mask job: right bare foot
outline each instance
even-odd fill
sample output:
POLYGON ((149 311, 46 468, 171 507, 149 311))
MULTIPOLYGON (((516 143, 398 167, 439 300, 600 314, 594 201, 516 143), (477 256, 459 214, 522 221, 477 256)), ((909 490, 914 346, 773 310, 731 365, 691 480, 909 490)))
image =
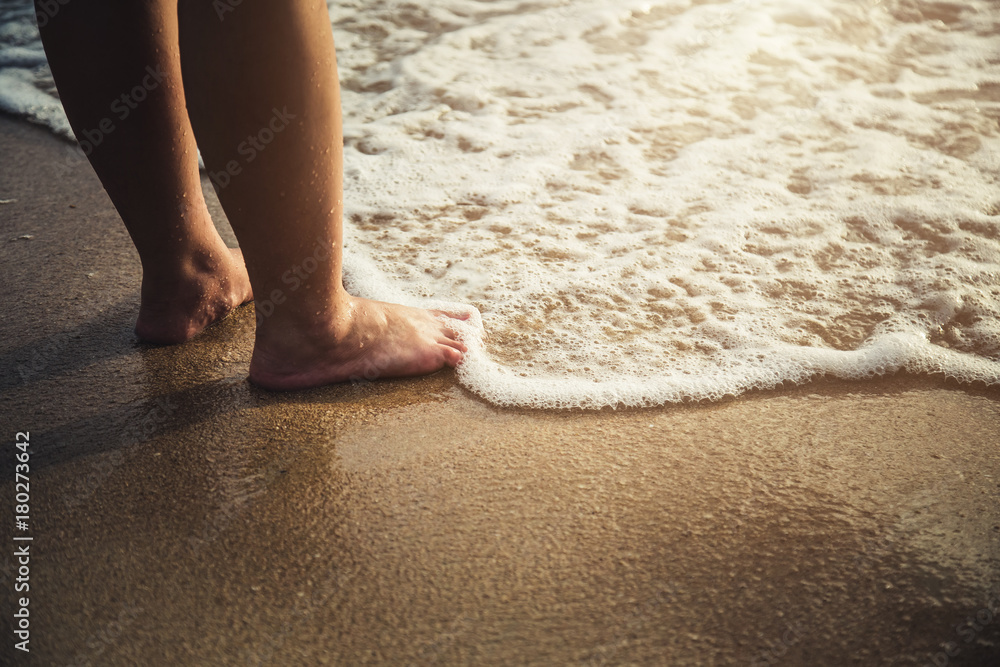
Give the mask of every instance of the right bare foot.
POLYGON ((219 239, 220 250, 198 253, 163 275, 143 275, 140 310, 135 329, 137 335, 142 341, 159 344, 173 344, 187 341, 211 324, 223 318, 235 308, 252 300, 252 292, 241 250, 224 248, 219 239))
POLYGON ((325 325, 304 330, 265 321, 258 326, 257 338, 250 366, 250 380, 258 385, 271 390, 293 390, 352 380, 369 380, 430 374, 446 366, 455 367, 462 359, 466 348, 446 322, 448 318, 463 320, 469 315, 426 310, 346 296, 341 298, 334 317, 325 325))

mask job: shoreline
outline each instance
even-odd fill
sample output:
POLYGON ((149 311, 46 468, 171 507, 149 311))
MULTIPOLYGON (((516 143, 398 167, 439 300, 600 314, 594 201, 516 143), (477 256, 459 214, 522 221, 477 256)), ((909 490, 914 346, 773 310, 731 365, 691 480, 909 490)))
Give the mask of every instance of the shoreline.
MULTIPOLYGON (((759 664, 932 664, 940 652, 951 665, 977 665, 1000 656, 1000 621, 961 626, 1000 597, 1000 389, 904 375, 861 382, 826 380, 709 403, 591 411, 504 409, 490 406, 457 385, 453 371, 422 378, 276 394, 254 389, 245 379, 252 342, 253 311, 246 306, 184 346, 137 345, 131 331, 138 305, 140 267, 125 230, 87 163, 68 163, 66 143, 20 120, 0 115, 4 183, 0 207, 9 316, 2 320, 0 405, 11 432, 30 429, 32 448, 32 653, 44 662, 111 664, 759 664)), ((4 506, 13 507, 13 484, 4 484, 4 506)), ((225 220, 209 191, 213 217, 225 220)), ((0 465, 12 481, 13 458, 0 465)))

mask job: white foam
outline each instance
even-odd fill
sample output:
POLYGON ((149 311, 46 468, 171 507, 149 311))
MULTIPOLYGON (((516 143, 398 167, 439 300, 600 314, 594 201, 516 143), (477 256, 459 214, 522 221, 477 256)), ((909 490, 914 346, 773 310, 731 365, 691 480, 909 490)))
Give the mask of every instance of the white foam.
POLYGON ((518 1, 426 0, 331 6, 343 86, 349 284, 364 296, 413 303, 468 303, 475 316, 460 328, 470 351, 458 374, 464 385, 496 404, 553 408, 657 404, 730 395, 822 375, 860 379, 889 372, 942 373, 966 382, 1000 383, 1000 138, 999 6, 984 0, 956 4, 893 0, 743 0, 709 5, 677 0, 622 2, 615 0, 540 0, 527 8, 518 1))
POLYGON ((32 121, 46 126, 62 136, 72 139, 73 134, 61 105, 55 95, 55 88, 46 64, 46 58, 40 42, 33 9, 30 2, 17 5, 0 7, 0 111, 24 117, 32 121))

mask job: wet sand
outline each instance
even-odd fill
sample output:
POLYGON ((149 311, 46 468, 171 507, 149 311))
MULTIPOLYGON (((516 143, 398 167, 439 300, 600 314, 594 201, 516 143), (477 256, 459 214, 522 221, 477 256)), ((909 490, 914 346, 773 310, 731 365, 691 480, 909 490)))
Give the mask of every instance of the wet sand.
MULTIPOLYGON (((13 651, 9 632, 0 651, 2 664, 186 665, 453 664, 987 665, 1000 657, 1000 391, 932 378, 892 377, 866 383, 820 382, 718 403, 595 413, 498 410, 464 391, 449 371, 427 378, 270 395, 246 383, 254 316, 248 306, 183 347, 138 345, 131 332, 138 306, 140 264, 110 202, 89 167, 46 131, 0 116, 0 198, 17 200, 0 206, 4 316, 0 322, 0 408, 5 431, 3 506, 13 513, 14 433, 31 431, 31 661, 13 651)), ((12 610, 14 559, 2 558, 5 620, 12 610)))

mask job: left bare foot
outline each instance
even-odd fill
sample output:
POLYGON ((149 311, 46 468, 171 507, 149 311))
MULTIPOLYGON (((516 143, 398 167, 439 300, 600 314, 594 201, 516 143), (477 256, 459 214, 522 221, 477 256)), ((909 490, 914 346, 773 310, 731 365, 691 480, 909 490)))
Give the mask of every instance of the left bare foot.
POLYGON ((136 334, 142 341, 159 344, 174 344, 188 341, 208 326, 224 317, 237 307, 252 300, 252 292, 241 250, 224 247, 219 239, 220 250, 196 252, 164 276, 143 274, 140 311, 135 328, 136 334))

